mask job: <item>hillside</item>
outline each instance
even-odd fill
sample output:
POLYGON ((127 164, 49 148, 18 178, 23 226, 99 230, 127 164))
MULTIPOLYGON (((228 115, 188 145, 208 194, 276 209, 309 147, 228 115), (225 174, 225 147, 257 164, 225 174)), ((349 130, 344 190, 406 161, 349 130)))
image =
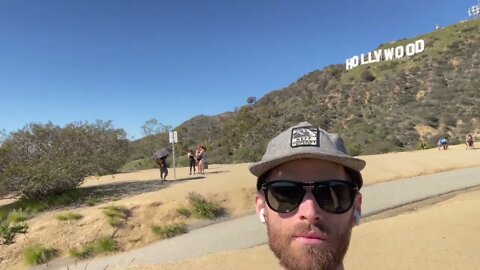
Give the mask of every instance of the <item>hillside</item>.
MULTIPOLYGON (((329 131, 340 133, 349 146, 349 152, 354 155, 382 153, 415 149, 423 142, 429 147, 433 147, 440 136, 448 136, 451 143, 462 142, 467 132, 479 135, 480 103, 480 19, 460 23, 417 37, 380 45, 379 49, 407 44, 421 38, 425 40, 425 51, 412 57, 363 65, 347 71, 344 64, 332 65, 305 75, 287 87, 270 93, 258 100, 238 108, 233 112, 215 116, 198 116, 183 123, 176 129, 182 137, 177 149, 182 155, 199 143, 206 144, 210 163, 248 162, 259 160, 268 140, 289 126, 305 120, 324 128, 329 131)), ((158 134, 157 138, 163 138, 163 145, 167 145, 167 134, 158 134)))

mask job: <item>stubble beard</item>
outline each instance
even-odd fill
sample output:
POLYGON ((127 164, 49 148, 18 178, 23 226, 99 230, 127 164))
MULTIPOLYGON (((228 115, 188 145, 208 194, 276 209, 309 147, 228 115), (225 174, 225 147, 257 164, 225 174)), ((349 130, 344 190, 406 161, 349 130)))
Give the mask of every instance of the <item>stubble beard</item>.
POLYGON ((349 224, 337 230, 330 228, 320 223, 315 224, 305 223, 301 223, 288 230, 280 230, 267 223, 267 227, 269 240, 269 246, 272 251, 280 261, 280 265, 289 270, 335 270, 343 263, 343 259, 348 249, 351 235, 351 227, 349 224), (320 245, 313 246, 307 245, 301 245, 293 246, 292 243, 295 240, 293 236, 310 231, 327 234, 328 240, 320 245))

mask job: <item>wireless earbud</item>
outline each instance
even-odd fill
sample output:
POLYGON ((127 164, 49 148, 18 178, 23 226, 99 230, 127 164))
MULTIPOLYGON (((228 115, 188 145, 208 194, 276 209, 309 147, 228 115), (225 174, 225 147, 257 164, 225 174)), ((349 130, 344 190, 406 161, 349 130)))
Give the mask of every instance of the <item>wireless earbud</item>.
POLYGON ((354 212, 354 224, 355 226, 359 226, 361 217, 361 215, 359 211, 355 209, 354 212))
POLYGON ((265 208, 261 208, 263 209, 260 209, 259 214, 259 220, 263 223, 267 222, 266 221, 265 214, 265 208))

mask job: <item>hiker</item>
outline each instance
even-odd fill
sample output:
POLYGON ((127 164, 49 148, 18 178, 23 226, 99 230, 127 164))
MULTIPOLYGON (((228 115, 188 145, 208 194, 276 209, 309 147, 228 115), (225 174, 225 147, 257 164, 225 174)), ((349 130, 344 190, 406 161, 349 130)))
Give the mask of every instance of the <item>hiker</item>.
POLYGON ((155 160, 157 164, 158 164, 160 168, 160 172, 161 182, 167 181, 166 178, 168 174, 168 165, 166 160, 168 156, 164 156, 164 157, 159 158, 155 160))
POLYGON ((337 134, 329 133, 304 121, 279 134, 269 142, 261 161, 253 164, 249 167, 251 173, 257 177, 257 192, 255 196, 255 205, 260 221, 267 226, 269 247, 279 260, 281 266, 286 270, 309 269, 343 269, 343 260, 349 245, 352 228, 360 223, 362 196, 359 191, 363 183, 360 171, 365 167, 365 161, 349 156, 341 139, 337 134))
POLYGON ((204 169, 205 155, 205 151, 203 146, 201 145, 200 144, 197 148, 196 153, 195 155, 198 163, 198 173, 203 175, 204 173, 204 169))
POLYGON ((196 172, 195 171, 196 164, 195 155, 193 151, 193 149, 191 149, 190 151, 189 149, 189 153, 188 151, 187 157, 189 161, 190 173, 189 173, 191 176, 192 172, 192 168, 194 176, 196 172))
POLYGON ((439 141, 438 143, 439 145, 439 150, 443 148, 443 150, 447 150, 448 148, 448 141, 446 137, 442 137, 439 141))
POLYGON ((474 139, 472 135, 470 134, 469 133, 466 137, 466 149, 474 149, 474 139))

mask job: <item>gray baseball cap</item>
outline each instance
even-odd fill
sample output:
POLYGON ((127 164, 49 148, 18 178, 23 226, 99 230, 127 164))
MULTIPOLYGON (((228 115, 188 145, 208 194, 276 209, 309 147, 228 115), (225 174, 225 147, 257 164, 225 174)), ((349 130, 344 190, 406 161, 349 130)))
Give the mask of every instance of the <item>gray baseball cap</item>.
MULTIPOLYGON (((275 137, 268 143, 266 151, 261 160, 253 164, 249 167, 251 173, 258 177, 275 167, 289 161, 300 159, 317 159, 324 160, 339 164, 345 167, 350 176, 353 174, 353 180, 360 188, 363 184, 363 180, 360 172, 366 165, 365 161, 348 155, 343 141, 338 134, 328 132, 307 122, 302 122, 284 131, 275 137)), ((259 183, 256 184, 258 189, 259 183)))

